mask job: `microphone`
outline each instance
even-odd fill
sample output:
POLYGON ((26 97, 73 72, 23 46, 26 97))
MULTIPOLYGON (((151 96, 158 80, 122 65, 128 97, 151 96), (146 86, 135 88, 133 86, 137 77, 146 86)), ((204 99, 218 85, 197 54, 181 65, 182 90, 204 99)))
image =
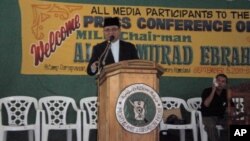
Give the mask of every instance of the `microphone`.
POLYGON ((114 35, 110 36, 109 42, 112 42, 113 41, 115 37, 113 36, 114 35))
POLYGON ((104 50, 105 55, 102 61, 102 62, 103 67, 106 63, 106 59, 109 52, 109 50, 111 47, 111 45, 110 45, 113 40, 114 40, 114 36, 113 35, 109 37, 111 38, 108 40, 107 48, 106 46, 105 52, 104 50))
POLYGON ((109 37, 111 38, 109 39, 106 47, 104 51, 101 55, 98 62, 98 71, 97 75, 99 75, 101 71, 101 59, 102 61, 102 67, 107 63, 105 62, 110 48, 111 46, 110 45, 112 41, 113 41, 115 37, 113 35, 109 37), (103 56, 103 60, 102 58, 103 56))

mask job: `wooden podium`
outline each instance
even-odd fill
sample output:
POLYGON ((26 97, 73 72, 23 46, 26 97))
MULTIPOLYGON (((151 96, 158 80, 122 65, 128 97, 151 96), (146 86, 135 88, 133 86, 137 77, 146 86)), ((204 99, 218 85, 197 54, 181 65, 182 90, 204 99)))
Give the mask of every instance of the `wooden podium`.
POLYGON ((122 90, 130 85, 138 83, 142 83, 152 87, 158 94, 159 90, 159 78, 163 73, 163 68, 156 63, 151 61, 139 60, 130 60, 128 61, 122 61, 118 63, 112 64, 104 67, 98 78, 98 99, 99 103, 98 110, 98 141, 159 141, 159 126, 152 131, 148 133, 143 134, 133 133, 128 131, 123 128, 117 120, 116 115, 116 108, 117 100, 122 90))

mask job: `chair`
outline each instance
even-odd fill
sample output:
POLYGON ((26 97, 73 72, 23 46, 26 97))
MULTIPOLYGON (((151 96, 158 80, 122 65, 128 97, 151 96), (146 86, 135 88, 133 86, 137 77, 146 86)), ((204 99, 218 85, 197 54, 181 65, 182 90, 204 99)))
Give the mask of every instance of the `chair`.
MULTIPOLYGON (((187 104, 189 108, 193 110, 197 110, 201 109, 202 98, 200 97, 195 97, 187 99, 187 104)), ((220 135, 221 130, 224 130, 223 126, 218 124, 217 126, 216 124, 216 128, 218 132, 219 137, 220 135)))
POLYGON ((195 115, 196 111, 189 109, 185 101, 186 100, 180 99, 182 98, 168 97, 161 97, 162 102, 164 110, 168 110, 178 108, 182 108, 182 107, 188 112, 191 114, 191 119, 189 123, 179 124, 174 124, 164 123, 163 119, 160 123, 160 130, 162 131, 172 129, 176 130, 180 130, 180 139, 181 141, 185 141, 185 130, 187 129, 191 129, 193 134, 193 139, 194 141, 198 141, 197 124, 196 117, 195 115))
POLYGON ((201 141, 208 141, 208 136, 206 131, 205 131, 203 122, 201 112, 199 111, 196 112, 197 121, 200 133, 201 141))
POLYGON ((198 116, 197 118, 198 122, 198 126, 200 131, 201 138, 201 141, 206 141, 208 140, 208 136, 206 131, 205 131, 203 122, 201 112, 199 111, 201 108, 202 98, 200 97, 195 97, 187 99, 187 104, 189 108, 198 112, 197 114, 196 112, 196 116, 198 116))
POLYGON ((89 134, 91 129, 97 129, 97 122, 98 118, 97 115, 97 111, 98 107, 97 106, 98 102, 97 101, 97 97, 93 96, 94 97, 90 97, 82 98, 80 101, 80 108, 83 114, 82 127, 83 125, 83 141, 89 141, 89 134))
POLYGON ((202 98, 200 97, 195 97, 187 99, 187 104, 190 109, 195 110, 199 110, 201 107, 202 98))
MULTIPOLYGON (((42 114, 42 123, 41 121, 42 127, 42 141, 47 141, 48 139, 49 131, 52 130, 66 130, 67 132, 67 141, 72 141, 72 129, 76 130, 76 133, 77 141, 81 141, 81 121, 80 123, 81 117, 81 112, 76 105, 76 104, 73 98, 62 96, 47 96, 49 97, 44 97, 40 99, 39 98, 38 104, 39 102, 39 108, 41 108, 42 114), (67 122, 68 117, 67 116, 71 106, 76 113, 76 119, 75 123, 69 122, 67 122)), ((69 115, 72 117, 70 114, 69 115)))
POLYGON ((34 97, 22 96, 9 96, 11 97, 7 97, 0 99, 0 140, 2 141, 6 141, 7 139, 7 132, 10 131, 28 131, 28 137, 29 141, 33 141, 34 137, 36 141, 40 141, 40 118, 38 108, 38 104, 37 99, 33 98, 34 97), (6 115, 7 113, 6 117, 8 117, 8 123, 4 124, 2 122, 5 113, 6 115), (35 117, 31 118, 32 112, 36 113, 35 121, 32 123, 31 119, 35 117))

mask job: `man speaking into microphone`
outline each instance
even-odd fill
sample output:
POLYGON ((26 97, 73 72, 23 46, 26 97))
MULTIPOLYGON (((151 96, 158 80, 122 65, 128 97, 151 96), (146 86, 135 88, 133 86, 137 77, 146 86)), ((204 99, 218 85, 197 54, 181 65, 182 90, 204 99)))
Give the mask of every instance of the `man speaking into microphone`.
POLYGON ((100 72, 101 68, 107 65, 121 61, 126 60, 139 59, 137 50, 136 49, 134 44, 121 40, 120 39, 121 27, 120 22, 118 17, 109 17, 104 19, 103 29, 105 41, 102 42, 94 46, 92 51, 92 55, 90 59, 89 63, 87 67, 87 73, 92 76, 100 72))

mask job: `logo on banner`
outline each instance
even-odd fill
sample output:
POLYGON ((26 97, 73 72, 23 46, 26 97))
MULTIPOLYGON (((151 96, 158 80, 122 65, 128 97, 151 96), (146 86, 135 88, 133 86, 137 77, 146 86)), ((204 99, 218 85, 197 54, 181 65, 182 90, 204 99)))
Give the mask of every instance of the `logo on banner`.
POLYGON ((150 132, 156 128, 162 119, 163 111, 162 103, 160 98, 157 92, 156 92, 150 87, 144 84, 133 84, 124 89, 121 93, 118 99, 116 107, 116 116, 118 121, 123 128, 130 132, 143 134, 146 133, 150 132))

